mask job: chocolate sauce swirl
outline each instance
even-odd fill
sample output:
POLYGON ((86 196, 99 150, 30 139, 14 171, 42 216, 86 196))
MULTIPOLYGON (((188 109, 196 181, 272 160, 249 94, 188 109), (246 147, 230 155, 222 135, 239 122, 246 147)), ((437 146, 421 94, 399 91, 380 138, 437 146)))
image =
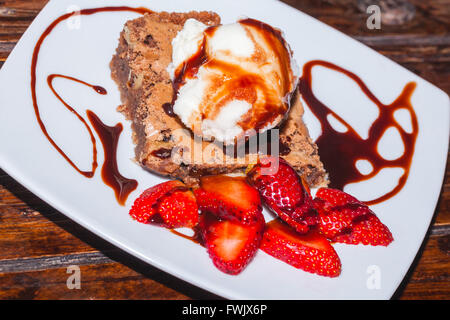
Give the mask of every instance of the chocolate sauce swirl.
POLYGON ((305 64, 303 68, 303 75, 299 83, 299 88, 304 100, 321 123, 322 131, 316 142, 318 146, 320 158, 329 174, 330 186, 342 190, 346 184, 359 182, 372 178, 385 168, 402 168, 404 171, 395 188, 381 196, 366 202, 366 204, 376 204, 391 198, 401 190, 407 181, 414 152, 415 142, 419 131, 417 118, 410 100, 416 86, 414 82, 407 83, 399 96, 390 104, 384 104, 373 94, 362 80, 355 74, 330 62, 318 60, 314 60, 305 64), (368 139, 362 139, 356 131, 336 113, 317 99, 312 90, 312 69, 316 66, 321 66, 342 73, 354 81, 368 98, 378 107, 379 115, 369 129, 368 139), (386 160, 377 152, 377 146, 385 131, 391 127, 397 128, 405 148, 402 156, 394 160, 386 160), (412 132, 408 133, 403 128, 395 119, 394 114, 399 109, 407 109, 411 116, 412 132), (357 170, 355 163, 359 160, 368 160, 374 168, 370 174, 364 175, 357 170), (333 129, 327 119, 327 115, 332 115, 346 127, 347 132, 339 132, 333 129))
MULTIPOLYGON (((30 83, 33 106, 36 118, 42 132, 49 142, 68 163, 79 173, 88 178, 93 177, 98 166, 97 159, 97 154, 96 141, 92 131, 84 118, 58 94, 53 85, 54 78, 62 78, 79 83, 91 88, 99 94, 105 95, 108 92, 102 87, 97 85, 93 85, 81 80, 69 76, 58 74, 52 74, 47 77, 47 82, 52 92, 65 107, 76 116, 79 121, 84 125, 90 137, 92 145, 92 160, 91 169, 87 171, 81 170, 73 161, 62 149, 49 134, 40 114, 39 104, 37 100, 36 87, 37 78, 36 71, 40 50, 45 40, 57 25, 75 15, 91 15, 103 12, 117 12, 124 11, 135 12, 140 14, 151 13, 152 11, 146 8, 135 8, 125 6, 105 7, 85 9, 75 12, 71 12, 60 16, 51 23, 40 36, 34 48, 31 65, 31 81, 30 83)), ((96 115, 92 112, 88 110, 88 116, 102 141, 105 153, 105 162, 102 168, 102 177, 105 183, 114 189, 118 202, 123 206, 129 193, 135 189, 138 183, 134 180, 125 178, 118 172, 116 160, 116 153, 117 143, 122 127, 121 123, 112 128, 104 125, 96 115)))

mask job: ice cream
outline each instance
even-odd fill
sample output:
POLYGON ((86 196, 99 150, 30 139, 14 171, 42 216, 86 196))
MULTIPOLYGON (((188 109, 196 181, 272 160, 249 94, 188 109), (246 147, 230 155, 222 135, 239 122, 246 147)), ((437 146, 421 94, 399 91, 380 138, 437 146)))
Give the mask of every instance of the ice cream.
POLYGON ((194 19, 187 19, 183 28, 172 41, 172 62, 167 69, 173 81, 176 94, 174 98, 173 110, 185 125, 198 135, 208 139, 214 139, 229 144, 243 137, 270 129, 280 124, 289 109, 290 98, 295 89, 297 80, 297 68, 290 49, 279 30, 257 20, 245 19, 232 24, 209 27, 194 19))

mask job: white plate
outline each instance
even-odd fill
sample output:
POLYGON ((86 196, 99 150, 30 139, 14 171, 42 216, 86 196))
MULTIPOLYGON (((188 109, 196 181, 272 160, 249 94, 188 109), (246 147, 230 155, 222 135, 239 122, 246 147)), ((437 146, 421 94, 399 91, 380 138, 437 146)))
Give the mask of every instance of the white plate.
MULTIPOLYGON (((60 73, 74 76, 105 87, 110 93, 106 96, 97 95, 84 87, 62 80, 54 81, 57 88, 83 116, 87 107, 92 108, 109 126, 121 121, 125 125, 118 149, 119 167, 124 175, 138 179, 139 187, 130 196, 125 207, 118 205, 111 189, 103 184, 98 170, 94 179, 88 179, 75 172, 51 146, 41 132, 35 119, 30 92, 30 68, 33 49, 40 35, 51 22, 59 16, 74 9, 72 0, 52 0, 41 12, 19 42, 2 68, 0 74, 0 167, 45 201, 78 223, 126 251, 155 266, 200 287, 227 298, 257 299, 388 299, 399 285, 417 252, 431 220, 442 183, 447 151, 449 132, 449 98, 444 92, 372 50, 310 17, 279 2, 266 0, 236 1, 160 1, 120 1, 106 0, 100 1, 80 0, 75 3, 81 8, 109 5, 145 6, 156 11, 212 10, 220 14, 224 22, 232 22, 244 15, 265 21, 284 30, 300 66, 312 59, 328 60, 357 73, 382 102, 388 103, 397 97, 405 84, 411 80, 418 83, 411 100, 419 121, 419 133, 410 174, 406 186, 393 198, 372 208, 392 232, 396 240, 388 247, 335 245, 343 266, 341 276, 333 279, 318 276, 298 270, 261 252, 240 276, 229 276, 217 270, 202 247, 172 234, 164 229, 134 222, 127 213, 132 201, 142 190, 164 180, 143 170, 131 160, 133 156, 130 125, 115 109, 120 103, 118 90, 110 77, 109 62, 117 44, 118 37, 125 21, 139 15, 131 12, 101 13, 94 16, 82 16, 79 29, 70 28, 65 22, 58 25, 42 46, 37 69, 37 92, 43 118, 51 134, 83 168, 89 168, 91 152, 87 134, 51 93, 45 81, 49 73, 60 73), (379 278, 379 286, 371 285, 374 276, 379 278)), ((349 107, 360 106, 361 110, 370 109, 370 104, 344 77, 321 70, 316 73, 314 88, 318 96, 329 104, 350 103, 349 107)), ((354 190, 362 198, 373 197, 373 188, 362 185, 354 190)), ((368 112, 351 113, 349 122, 366 123, 368 112)), ((313 136, 320 130, 317 122, 308 113, 305 118, 313 136)), ((389 177, 376 182, 378 186, 389 183, 389 177)), ((99 150, 100 165, 103 156, 99 150)))

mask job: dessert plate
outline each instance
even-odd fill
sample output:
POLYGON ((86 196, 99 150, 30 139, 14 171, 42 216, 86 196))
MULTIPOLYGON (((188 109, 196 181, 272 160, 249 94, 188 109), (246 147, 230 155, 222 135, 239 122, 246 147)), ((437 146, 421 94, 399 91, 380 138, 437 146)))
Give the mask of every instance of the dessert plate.
MULTIPOLYGON (((441 187, 446 162, 449 134, 449 98, 443 91, 358 42, 306 15, 280 2, 269 0, 225 1, 169 1, 154 0, 148 1, 78 0, 52 0, 41 12, 16 46, 0 71, 0 167, 34 193, 70 218, 117 246, 143 260, 180 278, 223 297, 237 299, 389 299, 402 280, 419 249, 431 221, 441 187), (388 105, 397 97, 408 82, 414 81, 417 85, 411 100, 418 122, 419 129, 408 179, 402 190, 393 197, 372 207, 381 220, 389 227, 395 239, 388 247, 355 246, 339 244, 334 245, 342 261, 342 275, 332 279, 311 274, 296 269, 259 251, 253 262, 239 276, 229 276, 216 269, 203 248, 162 228, 137 223, 129 217, 128 212, 132 202, 143 190, 164 180, 143 170, 134 161, 130 125, 115 109, 121 103, 118 91, 110 76, 109 63, 125 21, 140 15, 132 12, 102 12, 90 15, 75 16, 58 24, 42 44, 36 71, 36 91, 42 119, 54 140, 81 169, 90 170, 92 149, 87 131, 50 91, 46 79, 49 74, 63 74, 102 86, 108 91, 108 95, 100 95, 82 85, 61 79, 54 80, 55 89, 84 117, 87 108, 94 111, 108 126, 121 122, 124 127, 117 149, 118 166, 123 175, 137 180, 139 184, 123 207, 117 203, 113 190, 105 185, 100 176, 100 169, 90 180, 76 172, 50 144, 41 131, 35 116, 30 89, 32 54, 39 37, 53 21, 63 14, 85 8, 124 5, 134 7, 143 6, 156 11, 212 10, 220 14, 223 22, 231 22, 243 16, 259 19, 282 29, 300 67, 310 60, 319 59, 329 61, 358 74, 381 102, 388 105)), ((332 107, 364 137, 378 110, 348 77, 318 66, 313 72, 313 89, 319 99, 332 107)), ((348 186, 346 190, 365 200, 377 197, 379 193, 394 186, 399 176, 398 169, 392 168, 371 180, 348 186)), ((402 147, 397 135, 391 132, 385 136, 379 149, 386 157, 396 158, 402 147)), ((321 129, 319 122, 307 110, 305 121, 313 137, 318 137, 321 129)), ((408 115, 403 114, 398 121, 408 128, 408 115)), ((103 153, 99 144, 98 163, 103 164, 103 153)))

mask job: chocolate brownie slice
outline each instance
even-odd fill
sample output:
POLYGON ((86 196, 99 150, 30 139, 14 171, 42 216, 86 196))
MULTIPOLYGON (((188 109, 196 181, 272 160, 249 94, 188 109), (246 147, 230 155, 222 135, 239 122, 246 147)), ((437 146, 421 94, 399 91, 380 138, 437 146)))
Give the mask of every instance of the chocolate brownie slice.
MULTIPOLYGON (((168 73, 166 69, 171 61, 172 51, 171 42, 188 18, 194 18, 208 25, 216 25, 220 23, 220 18, 216 13, 210 12, 169 13, 161 12, 148 14, 127 22, 120 36, 119 45, 111 62, 112 79, 118 84, 123 104, 117 109, 132 121, 133 139, 135 144, 136 160, 143 166, 153 172, 180 179, 189 184, 196 184, 200 175, 244 172, 248 164, 255 161, 257 153, 253 152, 242 153, 234 149, 226 149, 219 143, 204 141, 192 134, 169 110, 173 95, 173 87, 168 73)), ((279 132, 281 155, 313 186, 327 185, 327 175, 319 158, 316 145, 312 141, 302 120, 303 109, 298 94, 293 102, 287 118, 279 132)))

